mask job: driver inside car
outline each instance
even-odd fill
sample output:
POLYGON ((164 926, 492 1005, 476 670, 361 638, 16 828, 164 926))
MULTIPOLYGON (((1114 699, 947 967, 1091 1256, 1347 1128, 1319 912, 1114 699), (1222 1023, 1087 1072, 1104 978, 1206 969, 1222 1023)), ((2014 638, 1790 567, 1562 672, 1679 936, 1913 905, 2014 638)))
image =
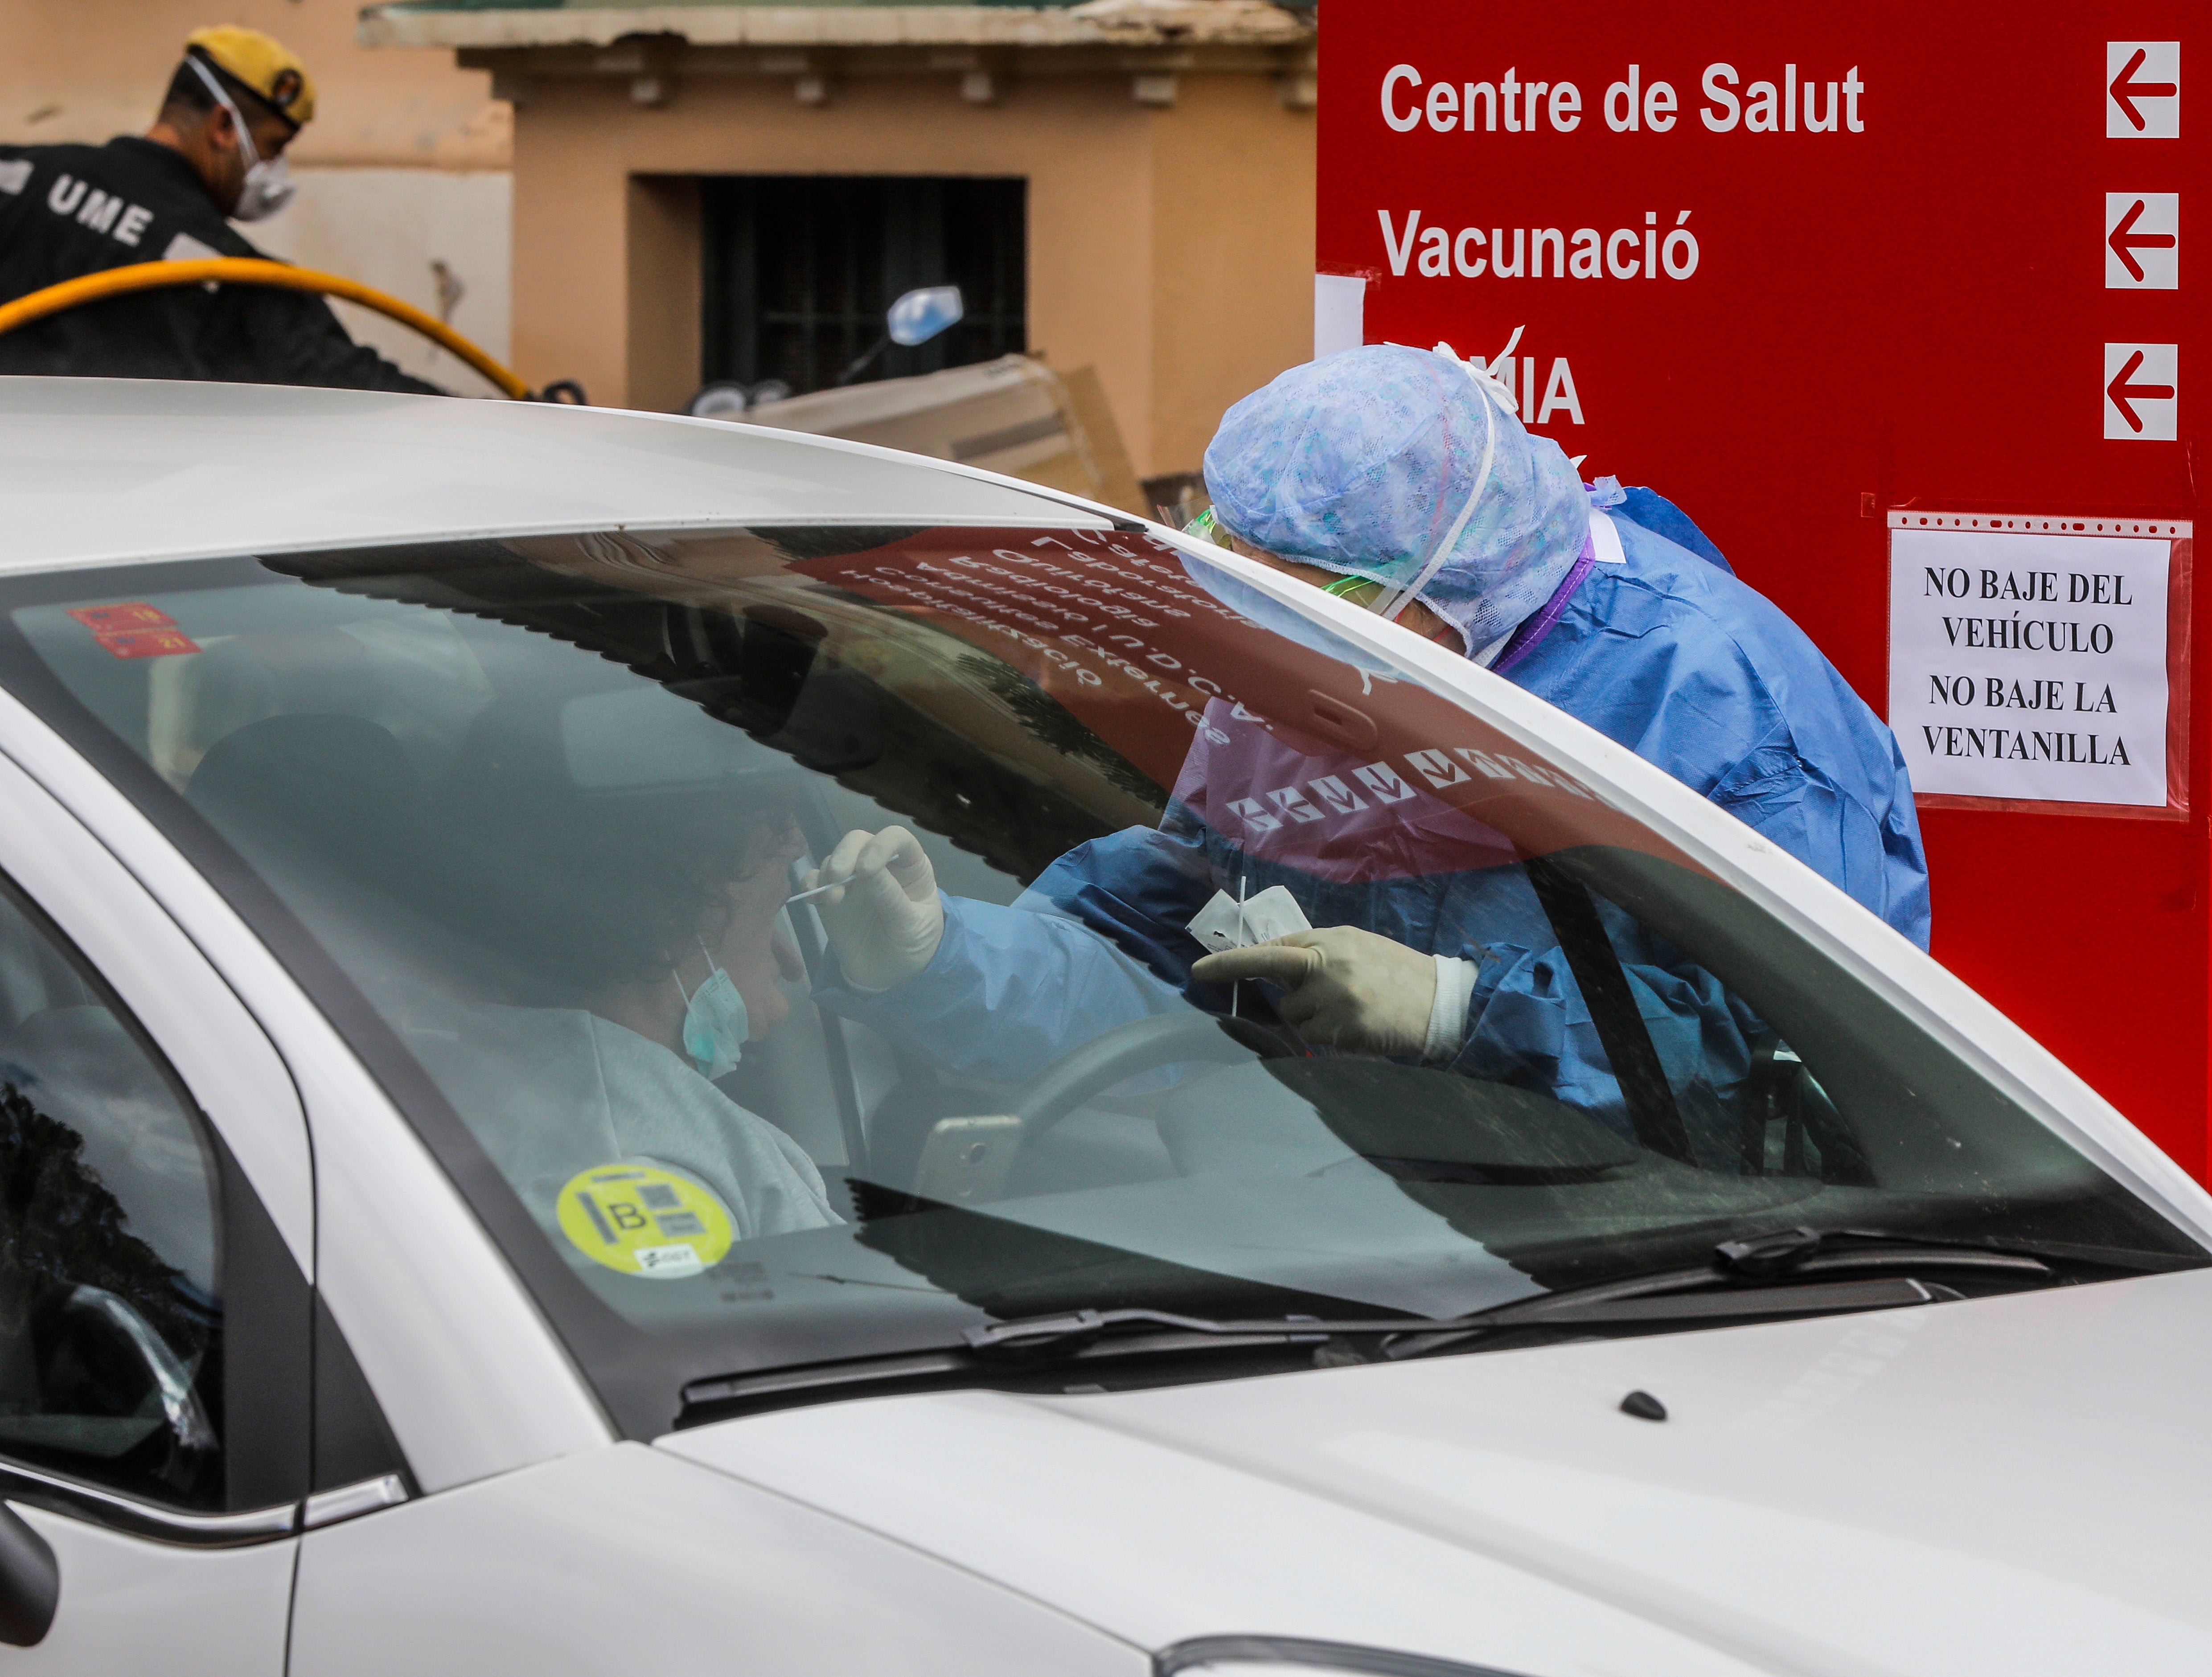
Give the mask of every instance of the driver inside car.
POLYGON ((329 865, 358 879, 406 885, 386 902, 419 902, 429 924, 403 927, 386 907, 370 933, 387 945, 386 972, 410 942, 472 968, 469 993, 386 980, 403 1037, 532 1213, 550 1225, 564 1185, 590 1168, 636 1161, 679 1174, 714 1197, 736 1240, 837 1223, 816 1164, 793 1139, 715 1086, 790 1011, 779 981, 802 975, 784 913, 792 861, 805 849, 789 807, 753 786, 598 791, 576 786, 558 742, 538 738, 495 710, 483 719, 442 799, 434 859, 422 856, 423 790, 392 734, 356 717, 294 714, 254 722, 218 742, 192 775, 190 799, 276 872, 329 865))
POLYGON ((792 862, 805 848, 789 810, 706 797, 700 805, 599 810, 578 799, 567 809, 539 810, 539 830, 480 853, 501 858, 506 881, 479 881, 478 937, 514 952, 518 970, 558 976, 534 1006, 486 1005, 457 1013, 451 1048, 418 1036, 410 1042, 502 1170, 543 1218, 578 1171, 616 1161, 640 1161, 684 1174, 716 1196, 738 1241, 837 1223, 816 1165, 791 1135, 730 1099, 714 1082, 735 1070, 747 1046, 783 1023, 791 1006, 778 982, 804 975, 783 913, 792 862), (574 884, 593 882, 580 902, 574 884))
MULTIPOLYGON (((1638 523, 1611 484, 1589 490, 1554 442, 1528 434, 1495 383, 1450 354, 1375 345, 1293 370, 1230 410, 1205 460, 1224 544, 1441 641, 1589 722, 1695 787, 1925 945, 1927 885, 1909 786, 1893 739, 1798 629, 1701 545, 1696 552, 1638 523)), ((1549 912, 1496 838, 1416 789, 1372 811, 1358 845, 1318 855, 1310 828, 1237 823, 1262 789, 1346 772, 1217 705, 1209 708, 1158 829, 1130 829, 1082 845, 1048 866, 1011 910, 939 896, 921 846, 901 828, 849 834, 808 882, 842 885, 816 902, 842 975, 820 993, 823 1006, 969 1070, 1023 1078, 1114 1025, 1187 1002, 1217 1013, 1268 1007, 1311 1045, 1419 1061, 1536 1089, 1590 1110, 1618 1113, 1622 1097, 1549 912), (1212 953, 1190 927, 1216 892, 1246 896, 1281 884, 1308 926, 1212 953)), ((1715 982, 1607 904, 1595 905, 1668 1079, 1706 1086, 1717 1135, 1762 1027, 1734 1013, 1715 982)), ((1642 514, 1703 543, 1674 509, 1643 491, 1642 514)))

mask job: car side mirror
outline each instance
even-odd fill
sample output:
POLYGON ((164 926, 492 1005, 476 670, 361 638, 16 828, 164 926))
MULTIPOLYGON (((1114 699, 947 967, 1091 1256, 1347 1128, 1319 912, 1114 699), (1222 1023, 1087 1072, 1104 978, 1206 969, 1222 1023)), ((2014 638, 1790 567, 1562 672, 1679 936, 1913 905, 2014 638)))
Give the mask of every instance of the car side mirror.
POLYGON ((886 322, 889 337, 896 343, 909 348, 927 342, 958 322, 964 317, 964 303, 960 287, 947 285, 912 289, 901 295, 887 312, 886 322))
POLYGON ((0 1502, 0 1644, 28 1648, 40 1642, 52 1626, 58 1601, 60 1584, 58 1564, 51 1546, 11 1507, 0 1502))
POLYGON ((894 343, 911 348, 930 341, 964 318, 964 301, 959 287, 949 285, 912 289, 901 295, 887 311, 885 335, 848 367, 835 382, 837 386, 848 386, 894 343))

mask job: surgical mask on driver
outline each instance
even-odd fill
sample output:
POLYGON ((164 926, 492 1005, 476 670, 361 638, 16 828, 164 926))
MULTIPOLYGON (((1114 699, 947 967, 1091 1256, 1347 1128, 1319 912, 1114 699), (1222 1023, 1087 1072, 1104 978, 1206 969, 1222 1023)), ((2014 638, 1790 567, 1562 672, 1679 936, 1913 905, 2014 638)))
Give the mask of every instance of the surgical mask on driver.
MULTIPOLYGON (((726 970, 709 956, 709 975, 688 996, 682 1034, 683 1046, 703 1077, 711 1081, 727 1074, 740 1062, 744 1045, 750 1036, 749 1014, 745 1000, 726 970)), ((681 979, 672 973, 680 993, 684 993, 681 979)))
POLYGON ((198 58, 187 58, 210 90, 232 115, 240 144, 248 165, 238 202, 230 212, 231 219, 249 223, 267 218, 283 207, 295 191, 296 184, 290 177, 288 161, 281 156, 270 161, 260 158, 242 112, 219 81, 198 58))

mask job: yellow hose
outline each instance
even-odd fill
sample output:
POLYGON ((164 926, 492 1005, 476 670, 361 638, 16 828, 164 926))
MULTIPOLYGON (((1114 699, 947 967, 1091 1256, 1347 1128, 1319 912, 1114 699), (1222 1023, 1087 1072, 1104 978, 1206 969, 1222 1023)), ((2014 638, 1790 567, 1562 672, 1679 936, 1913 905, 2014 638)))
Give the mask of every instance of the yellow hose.
POLYGON ((105 297, 174 286, 213 283, 263 285, 342 297, 385 314, 422 333, 475 369, 514 400, 531 400, 532 393, 522 380, 449 326, 402 301, 350 279, 264 259, 217 258, 204 259, 153 262, 116 267, 58 283, 0 306, 0 334, 63 310, 105 297))

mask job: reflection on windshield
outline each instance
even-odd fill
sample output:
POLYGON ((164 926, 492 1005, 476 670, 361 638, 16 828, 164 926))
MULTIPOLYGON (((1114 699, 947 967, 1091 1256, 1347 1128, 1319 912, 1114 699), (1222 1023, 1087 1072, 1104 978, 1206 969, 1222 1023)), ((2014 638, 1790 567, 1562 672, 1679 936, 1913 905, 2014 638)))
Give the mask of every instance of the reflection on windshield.
POLYGON ((1553 762, 1284 612, 1249 621, 1249 593, 1146 539, 1087 532, 823 528, 642 537, 601 534, 231 561, 24 584, 7 679, 94 752, 256 920, 439 1150, 632 1429, 660 1431, 692 1377, 944 1344, 981 1317, 1144 1307, 1214 1317, 1454 1315, 1551 1290, 1705 1260, 1717 1241, 1801 1224, 2035 1245, 2120 1267, 2195 1261, 2189 1243, 1849 975, 1553 762))

